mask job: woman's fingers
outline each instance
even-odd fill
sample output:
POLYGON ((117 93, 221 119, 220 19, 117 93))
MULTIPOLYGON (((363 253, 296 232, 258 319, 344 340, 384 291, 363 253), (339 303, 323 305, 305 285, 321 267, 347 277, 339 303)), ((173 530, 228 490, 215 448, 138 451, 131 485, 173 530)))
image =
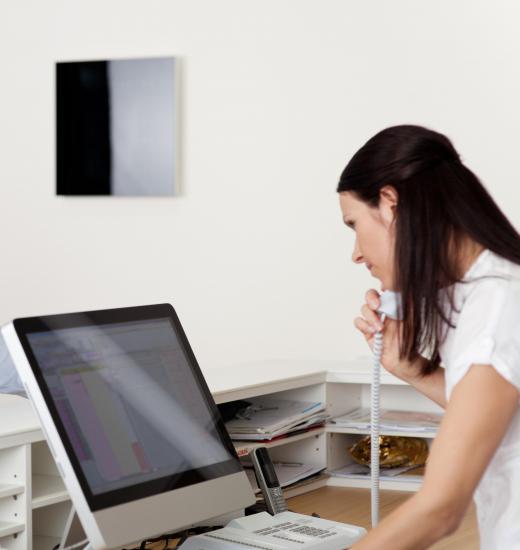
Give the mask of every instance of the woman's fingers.
POLYGON ((381 304, 380 295, 376 290, 371 289, 366 292, 365 297, 366 303, 361 307, 361 316, 354 319, 354 326, 362 333, 370 348, 374 350, 375 335, 377 331, 382 331, 383 343, 381 362, 386 370, 390 372, 394 372, 395 366, 399 364, 399 358, 398 333, 400 333, 402 322, 388 318, 382 323, 377 311, 381 304))
POLYGON ((382 330, 383 326, 377 313, 370 308, 367 304, 364 304, 361 309, 361 312, 364 318, 370 325, 374 327, 375 330, 382 330))
POLYGON ((365 300, 371 309, 376 310, 380 307, 380 296, 378 292, 374 289, 371 289, 366 292, 365 296, 365 300))
POLYGON ((376 331, 373 326, 364 319, 362 317, 358 317, 354 319, 354 323, 355 327, 363 333, 365 337, 370 338, 374 335, 376 331))

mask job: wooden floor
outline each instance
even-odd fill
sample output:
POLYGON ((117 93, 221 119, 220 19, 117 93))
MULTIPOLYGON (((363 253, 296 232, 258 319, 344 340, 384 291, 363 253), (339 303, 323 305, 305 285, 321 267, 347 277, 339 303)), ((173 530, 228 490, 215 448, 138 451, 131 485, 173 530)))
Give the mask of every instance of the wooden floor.
MULTIPOLYGON (((292 511, 309 515, 314 512, 326 519, 358 525, 370 530, 370 491, 366 489, 360 489, 329 487, 324 487, 288 500, 289 507, 292 511)), ((451 536, 440 541, 430 548, 436 550, 479 550, 478 530, 474 505, 472 504, 460 528, 451 536)), ((380 518, 384 517, 400 504, 410 497, 410 493, 394 491, 381 491, 380 498, 380 518)))

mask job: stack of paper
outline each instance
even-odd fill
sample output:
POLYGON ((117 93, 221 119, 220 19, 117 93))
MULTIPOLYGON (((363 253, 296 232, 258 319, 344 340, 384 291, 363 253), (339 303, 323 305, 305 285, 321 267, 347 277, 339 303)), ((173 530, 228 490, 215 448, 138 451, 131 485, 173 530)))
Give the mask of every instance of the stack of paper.
MULTIPOLYGON (((307 478, 315 475, 325 469, 324 467, 315 467, 300 463, 275 463, 273 464, 280 486, 283 488, 307 478)), ((260 490, 258 486, 255 474, 252 468, 246 467, 245 470, 251 484, 255 493, 259 492, 260 490)))
MULTIPOLYGON (((331 475, 338 477, 343 477, 353 479, 370 479, 370 467, 354 463, 330 472, 331 475)), ((403 467, 380 469, 380 480, 389 480, 405 472, 419 467, 417 466, 407 466, 403 467)), ((420 483, 423 479, 423 475, 407 475, 406 478, 407 481, 420 483)))
POLYGON ((324 423, 328 418, 325 412, 325 405, 320 402, 312 402, 262 397, 250 398, 251 405, 239 412, 233 420, 226 422, 226 427, 232 439, 239 440, 269 440, 279 436, 301 430, 307 430, 324 423))
MULTIPOLYGON (((380 428, 382 432, 387 431, 396 431, 414 433, 420 433, 436 431, 438 428, 442 419, 442 414, 410 411, 392 410, 380 410, 380 428)), ((362 431, 370 430, 370 409, 366 408, 358 408, 342 416, 334 418, 331 422, 338 427, 345 428, 349 428, 362 431)))

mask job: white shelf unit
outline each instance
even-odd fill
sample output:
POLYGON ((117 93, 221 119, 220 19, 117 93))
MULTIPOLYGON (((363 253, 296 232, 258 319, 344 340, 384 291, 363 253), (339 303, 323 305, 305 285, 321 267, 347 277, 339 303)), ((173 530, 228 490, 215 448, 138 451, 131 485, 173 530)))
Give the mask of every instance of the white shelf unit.
MULTIPOLYGON (((271 458, 275 462, 298 462, 325 469, 327 468, 327 438, 326 429, 322 427, 289 437, 276 439, 272 441, 234 441, 238 456, 245 457, 252 449, 260 447, 267 447, 271 458)), ((326 385, 321 381, 316 384, 314 378, 308 378, 309 385, 305 385, 305 380, 296 388, 277 391, 272 391, 273 387, 260 387, 255 389, 253 394, 248 397, 263 395, 276 395, 277 398, 298 399, 305 401, 326 401, 326 385), (264 388, 269 390, 267 394, 263 393, 264 388)), ((288 498, 325 486, 327 482, 327 477, 323 475, 309 483, 300 483, 284 489, 284 496, 288 498)), ((220 396, 220 403, 226 402, 224 396, 220 396)))
MULTIPOLYGON (((0 395, 0 548, 10 550, 51 550, 59 541, 71 504, 30 404, 27 400, 16 396, 0 395)), ((338 416, 360 406, 369 406, 370 380, 370 361, 357 361, 349 363, 303 361, 271 361, 224 369, 215 369, 204 373, 217 404, 262 395, 268 395, 313 401, 326 400, 328 414, 338 416)), ((333 470, 349 462, 347 446, 363 434, 330 425, 323 428, 265 444, 275 461, 300 462, 333 470)), ((381 393, 382 407, 417 411, 440 412, 439 408, 409 386, 388 375, 383 375, 381 393)), ((368 481, 322 476, 318 480, 285 492, 288 497, 326 485, 358 487, 368 487, 368 481)), ((401 478, 380 484, 383 489, 416 490, 420 484, 401 478)), ((236 444, 238 451, 244 453, 250 448, 264 443, 247 442, 236 444)))
MULTIPOLYGON (((216 396, 219 403, 252 397, 273 395, 279 398, 290 398, 313 401, 321 400, 327 403, 327 413, 333 417, 339 416, 359 407, 370 407, 370 389, 371 375, 368 361, 361 364, 346 366, 337 364, 320 372, 312 372, 278 380, 261 381, 260 376, 257 384, 221 392, 216 396)), ((310 484, 305 490, 311 490, 324 485, 344 487, 370 488, 370 480, 334 476, 334 471, 354 462, 347 449, 370 431, 346 428, 329 423, 324 428, 269 442, 234 442, 239 456, 243 456, 254 447, 265 446, 270 450, 270 455, 274 461, 299 462, 325 467, 330 477, 321 480, 315 485, 310 484)), ((381 408, 437 413, 442 412, 441 408, 411 387, 399 380, 387 374, 383 374, 381 389, 381 408)), ((388 480, 381 480, 380 485, 382 489, 416 492, 420 487, 422 477, 410 472, 388 480)), ((394 430, 382 430, 381 435, 396 435, 406 437, 419 437, 426 440, 429 447, 435 435, 435 431, 416 433, 394 430)), ((290 372, 290 365, 284 365, 280 372, 290 372)), ((225 372, 219 379, 225 379, 225 372)), ((256 368, 254 372, 263 371, 256 368)))
MULTIPOLYGON (((11 550, 21 550, 27 548, 31 538, 30 523, 30 496, 31 492, 30 481, 31 461, 30 444, 24 443, 17 433, 8 430, 4 438, 0 438, 0 548, 7 548, 11 550)), ((7 418, 3 418, 1 424, 5 423, 7 418)), ((0 408, 0 415, 4 412, 0 408)))
POLYGON ((51 550, 59 542, 71 504, 68 495, 43 436, 37 419, 28 400, 20 397, 8 395, 0 395, 0 548, 11 550, 51 550))

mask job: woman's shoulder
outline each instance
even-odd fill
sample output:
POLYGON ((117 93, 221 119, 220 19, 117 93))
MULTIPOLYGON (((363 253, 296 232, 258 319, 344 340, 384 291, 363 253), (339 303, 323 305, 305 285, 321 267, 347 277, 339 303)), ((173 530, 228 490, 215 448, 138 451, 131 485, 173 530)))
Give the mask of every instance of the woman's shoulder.
POLYGON ((509 312, 507 316, 511 320, 511 314, 520 321, 520 265, 491 251, 486 249, 477 260, 460 284, 458 305, 462 306, 460 321, 466 320, 472 323, 485 324, 489 326, 497 326, 505 311, 509 312), (476 317, 482 317, 479 322, 476 317))
POLYGON ((468 297, 472 293, 483 294, 493 289, 499 292, 513 292, 520 288, 520 265, 495 253, 489 249, 485 249, 480 255, 465 276, 462 281, 464 285, 469 287, 470 291, 466 293, 468 297))
POLYGON ((465 275, 463 279, 471 279, 483 275, 495 274, 506 275, 508 274, 520 277, 520 264, 498 254, 489 249, 484 249, 479 255, 465 275))

